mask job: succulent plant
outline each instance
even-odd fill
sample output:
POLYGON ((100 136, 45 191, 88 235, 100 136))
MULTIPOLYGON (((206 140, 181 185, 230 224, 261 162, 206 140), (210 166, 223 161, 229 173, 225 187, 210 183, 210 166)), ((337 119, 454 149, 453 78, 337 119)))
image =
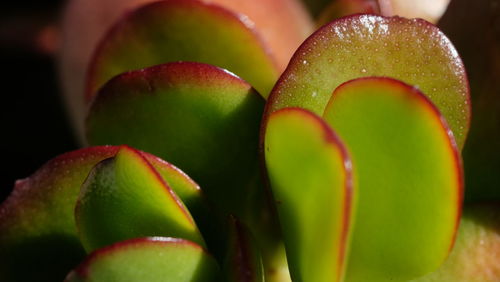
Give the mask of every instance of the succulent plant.
MULTIPOLYGON (((62 154, 46 163, 29 178, 17 181, 11 195, 0 205, 0 281, 299 281, 498 281, 500 277, 500 207, 498 147, 483 143, 488 137, 492 144, 498 144, 498 113, 499 36, 489 20, 483 21, 491 76, 473 62, 479 57, 469 46, 472 42, 461 39, 458 52, 445 33, 461 38, 453 21, 463 7, 460 1, 452 2, 442 21, 443 31, 427 21, 390 15, 408 10, 406 1, 336 1, 320 13, 325 1, 305 1, 322 26, 313 32, 313 18, 294 0, 201 2, 197 0, 131 1, 99 1, 94 5, 76 0, 67 7, 61 63, 63 86, 76 129, 88 147, 62 154), (485 164, 479 164, 475 152, 490 154, 485 164), (92 10, 87 25, 75 24, 92 10), (477 106, 481 123, 470 119, 477 106), (470 84, 460 55, 463 48, 464 52, 470 84), (278 12, 274 17, 262 13, 267 9, 278 12)), ((471 17, 478 17, 479 11, 499 9, 485 0, 476 5, 471 17)))

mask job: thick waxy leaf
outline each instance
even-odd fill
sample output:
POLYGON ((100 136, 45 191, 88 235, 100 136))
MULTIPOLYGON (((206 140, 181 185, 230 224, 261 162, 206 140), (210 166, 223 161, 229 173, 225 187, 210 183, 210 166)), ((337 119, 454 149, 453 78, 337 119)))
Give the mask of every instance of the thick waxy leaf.
POLYGON ((461 208, 463 185, 461 162, 451 133, 437 109, 425 96, 416 89, 399 81, 387 78, 365 78, 347 82, 336 89, 325 111, 325 118, 348 146, 357 175, 359 189, 355 223, 346 277, 347 281, 402 281, 420 276, 436 269, 445 259, 453 243, 461 208))
POLYGON ((238 211, 242 209, 249 193, 254 193, 243 189, 257 173, 257 161, 259 121, 265 101, 246 83, 237 77, 221 69, 208 65, 196 63, 171 63, 139 71, 127 73, 112 80, 102 89, 91 107, 87 122, 88 139, 91 144, 127 144, 160 156, 177 165, 199 183, 210 200, 218 204, 223 210, 238 211))
POLYGON ((48 162, 28 178, 17 181, 14 190, 7 200, 0 207, 0 281, 61 281, 69 269, 78 263, 83 258, 85 254, 76 234, 73 212, 80 187, 91 168, 98 162, 115 154, 117 147, 92 147, 64 154, 48 162))
POLYGON ((190 213, 193 217, 204 238, 210 252, 218 259, 224 255, 222 254, 225 244, 225 238, 221 233, 224 228, 224 222, 209 204, 206 199, 199 186, 184 173, 176 167, 167 162, 162 160, 151 154, 142 153, 143 157, 147 159, 148 161, 182 201, 188 209, 190 213))
POLYGON ((89 281, 101 281, 116 282, 123 281, 194 282, 215 281, 218 274, 218 266, 215 260, 198 245, 183 239, 156 237, 149 238, 134 239, 118 243, 96 251, 89 256, 84 262, 68 275, 66 282, 89 281))
POLYGON ((390 18, 372 15, 353 15, 333 22, 321 28, 308 39, 296 52, 287 69, 281 77, 269 98, 270 104, 265 115, 282 108, 296 106, 308 109, 318 114, 322 114, 332 92, 340 84, 351 79, 366 76, 389 76, 406 82, 420 89, 436 104, 447 120, 456 138, 458 145, 462 148, 469 126, 470 111, 468 85, 463 65, 456 51, 447 38, 434 26, 422 20, 416 19, 411 20, 397 17, 390 18))
POLYGON ((75 217, 79 235, 82 243, 86 250, 89 251, 127 239, 148 236, 171 236, 188 239, 202 245, 204 242, 190 214, 178 197, 145 158, 137 151, 128 147, 122 147, 115 157, 102 161, 93 168, 81 189, 75 211, 75 217))
POLYGON ((229 221, 229 237, 226 256, 223 270, 228 282, 264 282, 264 272, 262 258, 259 248, 249 229, 238 220, 233 217, 231 217, 229 221))
POLYGON ((289 108, 274 113, 270 116, 265 134, 265 158, 272 190, 274 195, 282 228, 292 280, 317 282, 326 281, 341 281, 344 268, 344 258, 346 251, 352 193, 351 165, 344 148, 332 131, 320 118, 308 111, 296 108, 289 108))
MULTIPOLYGON (((28 178, 17 182, 13 192, 10 196, 0 207, 0 281, 53 281, 62 280, 68 269, 74 265, 84 257, 84 251, 78 238, 74 218, 74 209, 80 188, 92 167, 99 162, 116 154, 118 147, 109 146, 87 148, 64 154, 48 162, 28 178)), ((178 169, 150 154, 142 153, 157 169, 174 190, 194 213, 197 219, 200 213, 206 217, 207 211, 203 209, 203 198, 197 185, 178 169)))
MULTIPOLYGON (((142 5, 156 0, 71 0, 66 7, 62 23, 61 47, 59 56, 60 74, 64 97, 72 119, 80 137, 83 137, 83 122, 86 109, 83 99, 84 93, 84 80, 91 54, 97 46, 99 39, 104 36, 106 31, 125 13, 142 5)), ((249 24, 254 23, 265 44, 268 45, 276 59, 280 72, 284 70, 294 52, 298 47, 315 29, 311 18, 303 8, 299 0, 210 0, 211 3, 217 4, 239 14, 240 18, 249 24)), ((235 46, 241 46, 247 43, 234 43, 235 46)))
POLYGON ((435 272, 413 281, 414 282, 439 282, 446 281, 469 282, 491 282, 500 281, 500 203, 490 204, 483 203, 478 205, 466 206, 462 217, 455 245, 450 255, 443 265, 435 272))
POLYGON ((93 97, 98 89, 111 78, 123 72, 148 67, 162 63, 178 61, 191 61, 211 64, 230 70, 251 83, 262 95, 267 96, 278 76, 278 71, 258 37, 249 24, 230 11, 218 6, 194 0, 169 0, 152 3, 142 7, 130 14, 114 26, 101 43, 96 52, 90 66, 86 95, 87 99, 93 97))
POLYGON ((466 201, 483 201, 493 200, 500 201, 500 52, 500 38, 498 20, 500 13, 500 6, 496 0, 478 0, 474 1, 460 0, 451 1, 449 9, 443 17, 439 25, 456 46, 465 63, 470 80, 471 88, 472 109, 473 115, 470 134, 463 151, 464 164, 466 175, 466 201))

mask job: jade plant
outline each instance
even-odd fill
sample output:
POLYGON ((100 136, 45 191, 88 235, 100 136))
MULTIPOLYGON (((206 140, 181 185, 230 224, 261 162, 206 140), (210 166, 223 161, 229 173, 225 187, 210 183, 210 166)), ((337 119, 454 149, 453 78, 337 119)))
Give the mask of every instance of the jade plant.
MULTIPOLYGON (((471 121, 477 85, 490 85, 481 89, 480 108, 497 108, 496 85, 472 68, 470 84, 459 52, 441 29, 422 19, 412 19, 391 15, 408 10, 407 1, 335 1, 319 12, 325 1, 216 1, 210 3, 193 0, 135 1, 102 1, 93 6, 76 0, 67 7, 61 62, 62 78, 77 133, 86 147, 52 159, 28 178, 17 181, 11 195, 0 205, 0 281, 481 281, 500 280, 500 198, 498 177, 488 174, 486 183, 479 169, 469 166, 481 136, 498 136, 498 126, 483 126, 471 121), (77 23, 91 11, 89 25, 77 23), (313 32, 313 14, 322 26, 313 32), (275 17, 261 13, 266 10, 278 12, 275 17), (311 16, 301 5, 309 5, 311 16), (92 17, 105 19, 94 24, 92 17)), ((498 75, 498 40, 489 21, 484 22, 485 33, 492 36, 486 48, 492 55, 491 69, 498 75)), ((483 166, 486 173, 499 170, 498 161, 490 158, 483 166)), ((453 18, 461 2, 452 2, 442 21, 453 18)), ((467 56, 479 56, 463 46, 467 56)))

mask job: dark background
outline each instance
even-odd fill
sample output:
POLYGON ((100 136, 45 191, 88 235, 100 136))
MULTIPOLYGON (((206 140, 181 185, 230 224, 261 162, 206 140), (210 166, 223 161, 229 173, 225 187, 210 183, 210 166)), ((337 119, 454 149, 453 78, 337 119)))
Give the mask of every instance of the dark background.
POLYGON ((0 10, 0 82, 2 86, 1 92, 1 165, 0 202, 12 191, 15 180, 27 177, 47 161, 59 154, 77 148, 67 121, 61 101, 54 55, 39 44, 39 37, 43 30, 55 24, 59 18, 64 1, 60 0, 28 1, 6 1, 0 10))

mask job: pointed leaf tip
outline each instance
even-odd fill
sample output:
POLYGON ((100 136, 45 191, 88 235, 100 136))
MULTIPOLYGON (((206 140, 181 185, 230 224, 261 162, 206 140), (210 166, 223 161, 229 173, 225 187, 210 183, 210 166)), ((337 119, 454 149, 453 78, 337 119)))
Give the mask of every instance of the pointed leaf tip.
POLYGON ((188 239, 204 246, 203 239, 189 212, 181 201, 146 159, 136 150, 126 146, 122 146, 115 157, 102 161, 93 168, 82 187, 75 210, 75 217, 80 238, 85 248, 89 251, 120 241, 131 238, 147 236, 172 236, 188 239))

